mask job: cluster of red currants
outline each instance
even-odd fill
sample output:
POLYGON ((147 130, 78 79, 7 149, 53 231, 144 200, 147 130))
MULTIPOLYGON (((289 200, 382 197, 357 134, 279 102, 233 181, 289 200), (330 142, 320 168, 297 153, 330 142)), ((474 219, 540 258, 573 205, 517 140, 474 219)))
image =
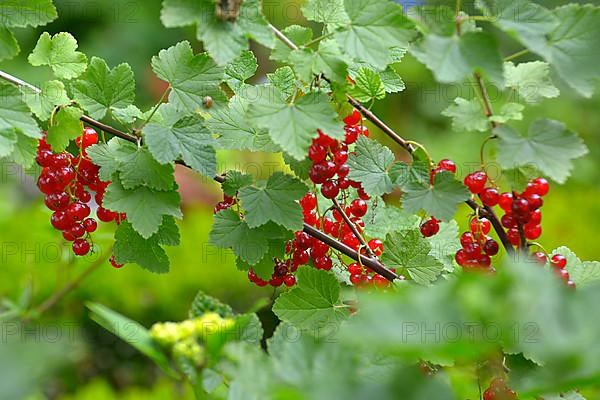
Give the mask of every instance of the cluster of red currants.
POLYGON ((496 255, 499 251, 499 244, 487 234, 491 231, 491 223, 485 218, 481 218, 473 217, 470 222, 470 232, 464 232, 461 236, 460 241, 462 249, 458 250, 455 256, 456 262, 464 268, 476 268, 493 271, 493 267, 491 267, 491 257, 496 255))
MULTIPOLYGON (((574 282, 570 280, 570 276, 567 270, 565 269, 567 265, 567 261, 566 257, 560 254, 555 254, 550 258, 549 263, 552 270, 568 287, 573 288, 576 286, 574 282)), ((531 256, 536 262, 543 266, 545 266, 548 262, 548 257, 545 253, 540 251, 541 252, 534 252, 531 256)))
POLYGON ((517 400, 517 394, 510 388, 509 388, 504 380, 500 378, 495 378, 490 384, 489 388, 486 389, 483 394, 483 400, 517 400))
POLYGON ((264 280, 257 276, 253 269, 248 270, 248 277, 250 281, 260 287, 270 285, 277 288, 283 284, 288 287, 293 287, 296 283, 296 278, 294 274, 298 267, 294 267, 289 259, 285 261, 275 259, 274 271, 270 280, 268 281, 264 280))
MULTIPOLYGON (((63 238, 72 243, 73 253, 78 256, 83 256, 89 253, 92 247, 91 233, 97 230, 98 224, 95 218, 90 217, 91 211, 89 204, 92 199, 91 191, 95 192, 94 198, 99 207, 96 212, 97 219, 103 222, 117 221, 118 223, 127 217, 123 214, 115 213, 101 207, 104 193, 109 183, 101 181, 98 176, 99 168, 86 156, 86 148, 98 143, 98 135, 96 131, 90 128, 85 128, 81 136, 76 139, 76 144, 80 150, 79 154, 75 156, 66 151, 54 153, 46 140, 45 132, 38 146, 36 157, 36 163, 43 168, 37 182, 38 189, 45 195, 45 204, 52 212, 51 223, 54 228, 62 232, 63 238)), ((112 265, 117 268, 123 267, 115 262, 114 255, 110 260, 112 265)))

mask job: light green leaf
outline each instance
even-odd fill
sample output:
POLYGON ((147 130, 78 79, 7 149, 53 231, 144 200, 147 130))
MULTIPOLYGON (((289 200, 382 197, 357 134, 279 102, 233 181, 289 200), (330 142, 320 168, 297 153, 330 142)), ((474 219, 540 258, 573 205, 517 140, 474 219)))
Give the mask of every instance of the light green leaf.
POLYGON ((83 114, 82 110, 73 106, 66 107, 62 107, 55 115, 53 120, 54 124, 48 130, 46 140, 55 152, 64 151, 71 141, 82 135, 83 129, 83 125, 80 119, 83 114))
POLYGON ((278 68, 274 73, 268 73, 267 76, 269 83, 275 87, 288 98, 292 96, 297 89, 296 78, 294 72, 291 67, 287 66, 278 68))
POLYGON ((403 202, 404 209, 410 213, 415 213, 422 209, 428 214, 442 220, 450 220, 456 212, 458 205, 470 198, 470 194, 467 188, 449 172, 440 172, 435 175, 433 186, 428 183, 410 183, 404 187, 403 202))
POLYGON ((8 156, 13 152, 15 144, 17 141, 17 133, 15 129, 10 129, 0 130, 0 159, 8 156))
POLYGON ((347 178, 360 182, 366 193, 372 196, 379 196, 391 192, 394 188, 392 179, 390 176, 390 169, 394 161, 394 153, 388 148, 380 144, 361 135, 359 137, 356 145, 355 154, 351 154, 347 162, 350 167, 350 172, 347 178))
POLYGON ((113 117, 125 124, 130 124, 134 123, 138 119, 143 119, 143 114, 137 106, 133 105, 130 105, 124 108, 111 108, 111 112, 113 117))
POLYGON ((262 11, 262 0, 243 0, 240 12, 240 16, 238 19, 238 23, 248 39, 251 39, 270 49, 275 46, 276 40, 268 21, 262 11))
POLYGON ((207 2, 195 0, 163 0, 161 12, 161 21, 165 27, 169 28, 180 27, 195 24, 199 15, 201 15, 206 9, 207 2))
POLYGON ((522 112, 525 108, 522 104, 516 103, 505 103, 502 107, 498 113, 493 115, 489 117, 489 120, 499 123, 505 123, 511 120, 522 120, 523 116, 522 112))
POLYGON ((172 90, 168 100, 179 108, 192 112, 204 110, 203 99, 209 95, 213 100, 215 107, 226 103, 226 97, 220 88, 220 84, 224 77, 224 69, 216 64, 206 53, 194 55, 191 46, 188 41, 183 41, 165 50, 160 50, 159 55, 152 58, 152 67, 157 76, 171 85, 172 90))
POLYGON ((390 205, 385 204, 382 199, 378 198, 377 203, 372 202, 369 206, 367 213, 363 218, 365 225, 365 234, 370 237, 384 238, 390 233, 419 227, 420 218, 413 214, 409 214, 400 208, 390 205))
POLYGON ((340 285, 334 275, 322 270, 317 270, 310 267, 302 267, 297 271, 298 285, 294 289, 279 296, 273 305, 273 312, 282 320, 300 329, 309 329, 329 323, 341 321, 347 317, 348 311, 340 305, 340 285))
POLYGON ((105 61, 97 57, 93 57, 87 70, 78 80, 73 83, 73 92, 74 98, 89 114, 93 119, 102 119, 110 108, 125 108, 131 105, 135 99, 135 84, 133 72, 128 64, 123 63, 110 70, 105 61))
POLYGON ((402 79, 394 69, 390 65, 384 71, 379 74, 385 89, 386 93, 396 93, 405 90, 405 85, 402 79))
POLYGON ((174 219, 171 217, 165 217, 157 233, 146 239, 135 230, 130 222, 125 221, 120 224, 115 233, 115 241, 113 252, 115 258, 118 263, 134 263, 151 272, 158 273, 165 273, 169 271, 169 259, 161 245, 174 246, 179 245, 180 240, 179 231, 174 219))
POLYGON ((355 85, 349 92, 358 100, 362 102, 368 102, 374 100, 379 100, 385 98, 386 89, 380 76, 378 73, 368 68, 362 67, 358 71, 354 78, 355 85))
POLYGON ((407 48, 409 43, 416 33, 413 24, 405 17, 401 6, 387 0, 344 0, 344 4, 350 23, 336 33, 335 37, 343 51, 355 59, 366 62, 381 70, 394 61, 391 54, 394 47, 407 48))
POLYGON ((435 235, 426 239, 432 248, 429 254, 435 258, 443 264, 446 271, 452 272, 454 269, 454 260, 456 252, 462 247, 459 240, 459 228, 457 223, 454 219, 448 222, 441 222, 439 232, 435 235))
POLYGON ((348 73, 345 58, 335 40, 325 40, 320 42, 317 50, 306 48, 295 50, 290 54, 289 61, 294 64, 295 70, 300 78, 306 82, 312 81, 315 75, 323 75, 336 82, 344 82, 348 73))
POLYGON ((405 272, 417 283, 423 285, 427 285, 435 281, 444 269, 444 265, 430 254, 431 250, 431 245, 420 233, 418 229, 408 230, 410 231, 390 233, 384 243, 385 251, 382 256, 382 262, 388 267, 400 269, 405 272))
POLYGON ((521 63, 515 66, 511 61, 504 64, 504 73, 507 87, 516 91, 525 102, 532 103, 537 103, 543 98, 556 98, 560 93, 559 89, 555 87, 551 79, 549 64, 541 61, 532 61, 534 62, 521 63))
POLYGON ((600 281, 600 262, 596 261, 582 261, 577 257, 575 253, 565 246, 561 246, 551 252, 551 256, 556 254, 560 254, 566 257, 567 261, 566 269, 569 273, 570 279, 579 287, 583 287, 600 281))
POLYGON ((344 133, 342 125, 327 95, 319 92, 310 92, 294 103, 289 104, 276 93, 276 89, 269 87, 262 87, 261 95, 257 101, 251 104, 248 111, 251 119, 255 121, 259 126, 268 130, 273 141, 289 154, 298 160, 304 159, 312 140, 318 136, 318 129, 335 139, 343 139, 344 133))
POLYGON ((270 137, 267 129, 256 128, 247 122, 247 115, 250 102, 245 98, 238 96, 234 96, 230 101, 228 107, 216 110, 210 112, 211 117, 204 122, 205 125, 213 134, 218 135, 217 144, 221 147, 226 149, 272 152, 280 151, 280 147, 273 143, 270 137))
POLYGON ((398 162, 393 165, 390 170, 390 176, 393 182, 403 190, 409 184, 413 183, 426 185, 430 183, 431 167, 429 158, 423 149, 418 148, 412 152, 412 162, 409 164, 402 162, 398 162))
POLYGON ((0 60, 10 59, 17 55, 20 51, 20 47, 16 39, 10 29, 0 25, 0 60))
POLYGON ((0 82, 0 92, 3 94, 0 97, 0 131, 6 130, 14 128, 19 130, 23 134, 31 138, 41 138, 41 131, 31 113, 28 107, 23 100, 23 96, 17 87, 9 84, 0 82))
POLYGON ((489 121, 484 114, 481 104, 475 100, 468 100, 459 97, 454 100, 454 104, 451 105, 442 112, 442 115, 452 118, 452 126, 455 131, 475 131, 484 132, 490 129, 489 121))
POLYGON ((77 47, 77 42, 71 34, 63 32, 56 34, 51 37, 49 33, 44 32, 40 37, 36 45, 28 59, 31 65, 36 66, 46 65, 51 67, 56 76, 63 79, 71 79, 75 78, 84 72, 87 67, 87 57, 83 53, 76 51, 77 47))
POLYGON ((0 8, 2 11, 0 15, 0 25, 8 27, 17 27, 21 28, 28 27, 35 27, 47 24, 57 18, 57 11, 51 0, 22 0, 16 1, 8 0, 4 0, 0 2, 0 8))
POLYGON ((562 123, 558 121, 544 119, 535 121, 530 127, 528 136, 522 136, 512 128, 505 125, 498 128, 493 132, 499 137, 497 145, 498 151, 497 158, 502 168, 509 169, 532 163, 542 172, 559 183, 564 183, 569 176, 573 167, 572 160, 587 154, 588 150, 582 140, 562 123))
POLYGON ((17 134, 17 140, 14 144, 14 148, 12 153, 9 157, 12 161, 26 168, 32 167, 35 161, 37 151, 38 143, 38 139, 31 138, 21 134, 17 134))
POLYGON ((222 185, 223 192, 230 197, 235 195, 239 190, 245 187, 252 185, 254 179, 252 175, 246 174, 236 170, 232 170, 227 172, 225 181, 222 185))
POLYGON ((433 73, 437 81, 444 83, 457 83, 461 82, 474 72, 481 72, 494 83, 502 86, 504 82, 503 71, 503 62, 496 41, 492 35, 485 32, 479 31, 475 32, 468 32, 461 36, 446 37, 433 34, 428 35, 411 49, 416 58, 427 66, 433 73))
POLYGON ((302 11, 304 15, 308 20, 328 24, 344 24, 349 22, 349 18, 345 11, 343 0, 309 0, 302 6, 302 11))
POLYGON ((150 123, 142 130, 145 142, 153 157, 162 164, 172 163, 180 157, 193 169, 211 178, 216 174, 216 154, 213 147, 214 141, 210 131, 205 127, 201 118, 197 115, 186 115, 176 111, 171 105, 163 105, 158 109, 163 121, 150 123))
POLYGON ((170 216, 178 218, 182 218, 182 213, 179 206, 180 200, 178 192, 174 190, 166 192, 152 190, 146 187, 139 187, 133 190, 126 190, 119 181, 113 181, 108 187, 104 199, 104 207, 112 211, 123 213, 127 213, 127 220, 131 223, 133 228, 145 239, 149 239, 158 232, 161 225, 164 221, 166 216, 170 216))
POLYGON ((31 110, 40 120, 45 121, 49 119, 53 111, 56 106, 65 106, 69 104, 70 100, 68 96, 63 83, 57 80, 53 80, 44 83, 41 88, 41 93, 36 92, 27 86, 23 86, 21 90, 23 94, 23 98, 31 110))
MULTIPOLYGON (((209 238, 211 243, 221 248, 231 248, 236 256, 243 260, 251 266, 256 265, 263 257, 269 249, 267 240, 264 236, 260 234, 260 230, 250 228, 246 222, 240 219, 239 215, 231 209, 227 209, 222 211, 215 215, 214 222, 209 238)), ((272 260, 269 260, 271 265, 272 270, 272 260)))
POLYGON ((233 318, 235 315, 232 309, 229 305, 223 303, 215 297, 210 296, 203 292, 199 291, 193 301, 188 312, 189 318, 197 318, 202 316, 207 313, 216 313, 223 318, 233 318))
POLYGON ((247 211, 245 219, 249 227, 254 228, 263 225, 270 221, 272 221, 290 230, 301 230, 303 223, 302 211, 300 206, 297 202, 307 193, 308 189, 304 183, 291 175, 287 175, 281 172, 276 172, 265 182, 259 182, 260 186, 256 185, 242 188, 239 192, 239 198, 241 201, 243 208, 247 211))
MULTIPOLYGON (((297 25, 290 25, 282 31, 290 40, 298 46, 301 46, 309 42, 313 36, 313 31, 309 28, 297 25)), ((270 59, 283 62, 287 61, 292 51, 292 50, 281 41, 277 41, 270 56, 270 59)))
POLYGON ((250 51, 243 51, 238 57, 225 67, 225 73, 227 78, 227 82, 234 92, 239 91, 244 85, 245 81, 253 76, 256 72, 258 67, 257 60, 253 53, 250 51))

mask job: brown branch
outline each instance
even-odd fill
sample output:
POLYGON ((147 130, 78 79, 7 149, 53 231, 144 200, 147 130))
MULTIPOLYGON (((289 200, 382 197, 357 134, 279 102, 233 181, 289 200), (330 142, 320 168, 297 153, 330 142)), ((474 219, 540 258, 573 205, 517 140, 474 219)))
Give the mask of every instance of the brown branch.
POLYGON ((366 241, 359 231, 355 224, 351 220, 344 210, 343 210, 336 198, 332 199, 334 208, 340 213, 343 219, 346 224, 350 229, 354 235, 359 241, 360 243, 365 249, 370 258, 377 258, 368 245, 366 241))

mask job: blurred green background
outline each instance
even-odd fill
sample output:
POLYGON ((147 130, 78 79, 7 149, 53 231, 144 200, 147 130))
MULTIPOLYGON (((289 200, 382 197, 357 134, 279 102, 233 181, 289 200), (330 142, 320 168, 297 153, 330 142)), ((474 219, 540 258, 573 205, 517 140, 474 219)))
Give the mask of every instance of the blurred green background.
MULTIPOLYGON (((32 398, 60 397, 67 399, 118 398, 129 399, 159 399, 191 396, 184 387, 164 379, 149 362, 131 348, 95 326, 87 317, 83 302, 90 300, 104 304, 148 326, 158 320, 182 320, 196 292, 201 289, 232 305, 238 311, 248 310, 261 298, 271 298, 273 290, 255 288, 248 284, 244 273, 236 271, 233 256, 208 246, 207 239, 212 221, 212 208, 220 198, 219 188, 212 182, 179 169, 178 179, 182 189, 185 219, 181 222, 182 246, 169 250, 172 271, 166 275, 154 275, 131 265, 117 271, 105 263, 76 290, 43 317, 37 328, 51 323, 72 324, 85 334, 82 348, 67 340, 65 354, 76 353, 75 362, 68 363, 50 381, 45 390, 32 398)), ((49 70, 30 67, 25 61, 41 32, 69 31, 78 39, 82 52, 105 58, 111 67, 122 62, 130 63, 136 74, 139 106, 146 110, 159 98, 164 87, 154 78, 149 65, 150 58, 161 49, 187 38, 199 52, 202 46, 194 39, 194 29, 165 29, 159 22, 160 1, 100 0, 74 2, 60 0, 55 2, 60 16, 57 21, 38 30, 26 29, 17 32, 22 51, 15 60, 0 63, 1 69, 38 85, 49 77, 49 70)), ((49 224, 50 215, 34 185, 36 171, 21 171, 6 163, 0 163, 2 174, 0 197, 0 297, 24 304, 37 305, 84 269, 92 260, 72 260, 58 233, 49 224)), ((561 120, 581 135, 590 149, 590 155, 576 162, 573 176, 564 187, 553 186, 544 207, 542 244, 550 250, 564 243, 585 260, 600 260, 600 251, 595 236, 600 218, 600 134, 600 95, 590 99, 579 98, 557 81, 562 91, 560 98, 527 107, 524 121, 516 125, 523 130, 539 116, 561 120)), ((375 105, 374 111, 406 138, 418 141, 427 147, 434 159, 453 158, 465 172, 478 162, 479 149, 484 136, 450 131, 449 120, 440 114, 456 96, 470 97, 472 89, 467 86, 443 86, 435 83, 430 72, 408 55, 397 69, 408 87, 403 93, 391 96, 375 105)), ((277 157, 264 155, 228 152, 219 155, 222 170, 238 168, 260 176, 285 167, 277 157)), ((281 1, 270 3, 269 19, 279 27, 302 22, 298 17, 299 3, 281 1)), ((265 48, 254 47, 261 66, 257 81, 274 67, 265 48)), ((518 43, 494 30, 498 36, 505 56, 520 50, 518 43)), ((99 247, 107 251, 114 227, 105 227, 95 236, 99 247)), ((466 226, 468 211, 462 208, 456 216, 460 224, 466 226)), ((393 144, 374 129, 372 135, 394 148, 393 144)))

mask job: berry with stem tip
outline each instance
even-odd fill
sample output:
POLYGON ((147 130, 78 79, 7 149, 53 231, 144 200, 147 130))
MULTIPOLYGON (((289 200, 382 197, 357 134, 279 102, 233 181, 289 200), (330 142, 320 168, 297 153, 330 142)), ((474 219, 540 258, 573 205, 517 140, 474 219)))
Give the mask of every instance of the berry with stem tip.
POLYGON ((449 159, 442 159, 438 164, 438 168, 442 169, 443 170, 448 171, 452 173, 456 173, 457 169, 456 163, 453 161, 449 159))
POLYGON ((500 195, 497 189, 493 188, 485 188, 479 195, 484 205, 489 207, 493 207, 497 205, 499 201, 500 197, 500 195))
POLYGON ((379 257, 383 253, 384 249, 384 247, 383 242, 379 239, 371 239, 368 243, 368 245, 371 250, 375 255, 379 257))
POLYGON ((354 199, 350 205, 350 210, 353 215, 357 217, 361 217, 365 215, 367 213, 367 209, 368 207, 366 201, 365 201, 361 199, 354 199))
POLYGON ((567 258, 560 254, 556 254, 551 257, 551 265, 556 268, 560 269, 564 269, 566 267, 567 263, 567 258))
POLYGON ((424 237, 430 237, 435 235, 439 232, 439 228, 440 229, 438 220, 433 217, 422 224, 421 223, 420 230, 421 232, 424 237))
POLYGON ((464 180, 464 184, 466 185, 470 192, 474 194, 478 194, 482 192, 485 188, 487 181, 487 174, 482 171, 478 171, 473 173, 466 176, 464 180))
POLYGON ((334 180, 329 180, 324 183, 323 183, 321 187, 321 191, 324 197, 329 199, 333 199, 337 197, 339 193, 340 189, 337 183, 338 182, 332 181, 334 180))
POLYGON ((79 256, 83 256, 89 253, 90 249, 90 245, 88 241, 85 239, 77 239, 73 242, 72 247, 73 251, 75 255, 79 256))
POLYGON ((355 110, 345 118, 344 119, 344 123, 349 126, 353 126, 358 125, 362 121, 362 117, 359 111, 355 110))

